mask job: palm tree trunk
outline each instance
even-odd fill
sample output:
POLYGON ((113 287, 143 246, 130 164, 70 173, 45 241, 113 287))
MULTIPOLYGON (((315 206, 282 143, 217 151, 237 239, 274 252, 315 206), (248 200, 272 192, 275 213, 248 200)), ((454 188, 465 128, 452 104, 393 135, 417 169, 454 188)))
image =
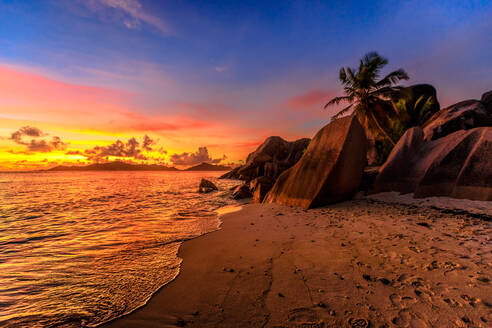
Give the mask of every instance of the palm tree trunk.
POLYGON ((371 117, 371 118, 374 122, 377 127, 382 133, 390 142, 394 147, 396 143, 394 142, 387 132, 383 129, 374 115, 375 114, 371 112, 373 111, 367 111, 370 113, 371 117))

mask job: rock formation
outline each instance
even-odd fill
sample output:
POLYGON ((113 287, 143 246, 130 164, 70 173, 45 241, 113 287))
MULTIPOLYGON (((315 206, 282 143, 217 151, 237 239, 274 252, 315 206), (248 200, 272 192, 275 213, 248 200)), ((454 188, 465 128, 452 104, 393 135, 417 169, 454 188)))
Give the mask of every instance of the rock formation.
POLYGON ((215 184, 208 180, 204 178, 202 178, 199 187, 199 193, 208 193, 219 189, 217 187, 215 184))
MULTIPOLYGON (((429 84, 418 84, 405 87, 403 87, 391 97, 391 102, 375 104, 371 109, 375 117, 383 129, 396 140, 400 138, 406 129, 413 126, 417 126, 422 124, 434 114, 440 110, 440 105, 437 98, 436 88, 429 84)), ((385 138, 376 126, 372 126, 367 117, 358 117, 365 130, 368 141, 368 145, 367 160, 369 165, 378 165, 382 164, 388 155, 392 145, 385 138)))
POLYGON ((453 105, 441 110, 432 116, 424 125, 423 131, 425 140, 429 141, 438 139, 448 135, 459 130, 471 129, 477 127, 492 125, 492 115, 485 107, 483 102, 476 100, 466 100, 453 105))
POLYGON ((468 130, 460 130, 433 141, 425 142, 423 129, 416 127, 407 131, 395 147, 387 161, 381 168, 375 183, 374 192, 387 191, 397 191, 403 193, 414 192, 414 197, 447 196, 457 198, 465 198, 477 200, 492 200, 492 131, 492 127, 481 127, 468 130))
POLYGON ((483 94, 481 98, 481 101, 484 105, 489 114, 491 114, 492 116, 492 90, 483 94))
POLYGON ((409 193, 414 191, 419 181, 419 177, 423 175, 422 169, 417 164, 419 153, 424 141, 424 135, 421 127, 415 127, 406 131, 406 132, 395 146, 387 160, 380 169, 374 185, 375 192, 390 191, 399 191, 402 193, 409 193))
POLYGON ((303 157, 292 167, 280 175, 275 184, 265 198, 264 203, 275 202, 289 205, 300 206, 306 209, 345 200, 351 198, 359 186, 366 160, 367 141, 364 130, 355 116, 350 116, 332 121, 315 135, 303 157))
POLYGON ((247 185, 243 184, 243 185, 238 186, 234 189, 232 194, 232 198, 236 200, 253 197, 252 196, 254 195, 251 192, 251 191, 247 185))
POLYGON ((267 176, 263 176, 254 179, 249 183, 250 189, 253 193, 253 198, 254 202, 259 203, 261 203, 266 195, 273 186, 276 180, 272 178, 267 176))
POLYGON ((238 172, 241 167, 242 166, 239 166, 220 176, 219 179, 240 179, 238 172))
POLYGON ((289 142, 277 136, 273 136, 266 139, 264 143, 259 146, 255 151, 248 155, 245 165, 238 169, 237 173, 239 174, 240 178, 249 181, 261 176, 267 176, 275 179, 284 171, 292 166, 300 159, 308 145, 310 140, 306 138, 300 139, 293 142, 289 142))
MULTIPOLYGON (((491 201, 492 199, 492 127, 483 127, 465 131, 462 130, 435 141, 434 143, 439 144, 441 153, 437 154, 433 163, 428 168, 419 183, 415 191, 414 197, 419 198, 433 196, 449 196, 455 198, 465 198, 469 199, 491 201), (453 144, 455 147, 449 147, 448 144, 453 144)), ((423 155, 434 150, 425 149, 423 155)))

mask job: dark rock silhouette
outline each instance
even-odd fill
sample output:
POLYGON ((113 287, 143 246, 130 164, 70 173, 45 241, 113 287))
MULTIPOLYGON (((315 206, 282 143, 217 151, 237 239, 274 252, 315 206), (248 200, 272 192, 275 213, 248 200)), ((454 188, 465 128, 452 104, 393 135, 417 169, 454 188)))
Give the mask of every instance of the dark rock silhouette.
POLYGON ((207 193, 218 190, 217 186, 212 182, 204 178, 202 178, 199 187, 199 193, 207 193))
POLYGON ((380 167, 376 166, 369 166, 365 168, 364 169, 364 170, 358 190, 358 191, 362 191, 365 195, 369 194, 372 190, 373 189, 374 183, 378 174, 379 170, 380 167))
POLYGON ((481 100, 485 107, 488 112, 492 115, 492 90, 487 92, 482 95, 481 100))
POLYGON ((234 189, 232 194, 232 198, 236 200, 248 198, 250 198, 254 195, 251 192, 251 191, 247 185, 243 184, 243 185, 238 186, 234 189))
POLYGON ((366 160, 367 141, 364 130, 355 116, 350 116, 332 121, 315 135, 303 157, 292 167, 280 175, 275 184, 265 198, 265 203, 276 202, 289 205, 300 206, 306 209, 349 199, 353 196, 359 186, 366 160))
POLYGON ((417 198, 433 196, 448 196, 456 198, 464 198, 476 200, 492 200, 492 127, 484 127, 465 131, 461 131, 448 135, 448 141, 444 138, 434 141, 442 144, 451 143, 455 144, 453 148, 444 147, 440 148, 443 153, 435 158, 440 161, 432 163, 426 171, 415 191, 414 197, 417 198))
POLYGON ((425 141, 423 132, 420 127, 415 127, 406 131, 406 132, 395 146, 389 156, 387 160, 380 169, 375 181, 374 188, 374 192, 393 191, 398 191, 402 193, 409 193, 414 191, 418 183, 420 178, 423 174, 424 169, 417 165, 418 158, 420 150, 425 141))
POLYGON ((253 180, 255 177, 266 176, 276 178, 284 171, 294 165, 302 156, 309 143, 310 139, 306 138, 300 139, 293 142, 289 142, 277 136, 273 136, 266 139, 264 143, 259 146, 256 150, 248 155, 246 162, 237 172, 241 178, 247 181, 253 180))
POLYGON ((486 110, 483 102, 476 100, 466 100, 453 105, 441 110, 432 116, 424 125, 423 131, 425 140, 429 141, 438 139, 450 134, 459 130, 470 129, 477 127, 492 125, 492 114, 486 110))
POLYGON ((240 179, 239 173, 238 172, 241 167, 242 166, 239 166, 220 176, 219 179, 240 179))
POLYGON ((251 190, 253 194, 253 198, 254 202, 259 203, 261 203, 266 195, 273 186, 276 180, 271 177, 266 176, 262 176, 262 177, 255 178, 255 179, 251 181, 249 185, 251 190))
MULTIPOLYGON (((376 120, 387 133, 396 141, 402 136, 406 129, 415 126, 420 126, 434 114, 440 110, 440 105, 438 101, 436 89, 431 84, 418 84, 405 87, 401 87, 391 96, 391 102, 381 103, 372 105, 372 111, 376 120)), ((364 117, 358 117, 360 122, 365 130, 368 141, 368 145, 367 160, 369 165, 379 165, 383 163, 391 150, 391 146, 385 138, 375 126, 371 126, 371 121, 364 117)))
POLYGON ((387 161, 381 168, 376 180, 374 190, 375 192, 388 191, 397 191, 403 193, 415 192, 414 197, 445 196, 457 198, 466 198, 476 200, 492 200, 492 144, 492 127, 481 127, 468 130, 460 130, 433 141, 425 142, 423 129, 416 127, 407 131, 395 147, 387 161))

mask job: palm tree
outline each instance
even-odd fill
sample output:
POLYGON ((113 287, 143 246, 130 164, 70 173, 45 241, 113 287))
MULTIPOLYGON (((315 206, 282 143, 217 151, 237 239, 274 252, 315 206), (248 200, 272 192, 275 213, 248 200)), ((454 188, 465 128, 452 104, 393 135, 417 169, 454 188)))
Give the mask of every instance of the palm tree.
POLYGON ((339 74, 339 78, 344 88, 345 96, 336 97, 329 101, 324 107, 325 108, 332 105, 336 105, 342 102, 347 102, 350 104, 332 117, 336 119, 353 109, 353 113, 360 118, 367 119, 394 146, 395 142, 385 129, 382 127, 375 114, 382 104, 386 103, 386 99, 395 93, 399 89, 395 85, 401 80, 408 80, 408 75, 403 69, 399 69, 390 73, 381 79, 379 79, 381 69, 388 63, 387 59, 382 57, 376 52, 369 52, 360 61, 359 68, 341 68, 339 74))

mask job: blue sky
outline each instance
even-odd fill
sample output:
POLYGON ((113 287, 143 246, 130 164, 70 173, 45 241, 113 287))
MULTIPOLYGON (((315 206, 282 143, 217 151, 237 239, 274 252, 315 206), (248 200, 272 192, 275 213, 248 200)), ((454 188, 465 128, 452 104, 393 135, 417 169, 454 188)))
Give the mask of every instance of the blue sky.
MULTIPOLYGON (((365 52, 375 50, 389 58, 391 63, 414 71, 413 80, 433 79, 437 83, 452 77, 482 87, 485 83, 480 70, 490 72, 492 23, 487 19, 492 13, 492 1, 267 1, 194 1, 96 0, 71 1, 3 1, 0 17, 0 58, 4 61, 43 69, 68 80, 118 85, 118 81, 92 76, 98 70, 129 75, 128 88, 138 87, 138 80, 132 80, 132 62, 145 63, 153 67, 170 80, 208 91, 206 85, 230 90, 287 78, 292 75, 314 84, 324 82, 335 84, 336 71, 340 66, 354 63, 365 52), (418 68, 430 66, 441 75, 430 77, 418 68), (126 7, 136 8, 137 15, 126 7)), ((196 97, 185 93, 187 99, 196 97)))
MULTIPOLYGON (((273 133, 292 138, 311 135, 329 120, 329 113, 320 110, 324 101, 341 92, 336 74, 341 66, 354 65, 364 53, 375 50, 390 60, 388 71, 401 67, 407 70, 411 78, 406 84, 426 82, 436 86, 442 106, 468 98, 477 98, 492 86, 492 1, 211 1, 75 0, 41 1, 0 1, 0 65, 66 83, 123 91, 128 97, 110 100, 145 118, 168 116, 184 116, 189 120, 215 120, 225 126, 240 128, 248 141, 258 140, 273 133), (243 128, 252 126, 258 130, 247 131, 243 128)), ((201 140, 209 140, 209 133, 193 133, 198 148, 201 140)), ((169 136, 165 130, 156 130, 164 140, 169 136)))

